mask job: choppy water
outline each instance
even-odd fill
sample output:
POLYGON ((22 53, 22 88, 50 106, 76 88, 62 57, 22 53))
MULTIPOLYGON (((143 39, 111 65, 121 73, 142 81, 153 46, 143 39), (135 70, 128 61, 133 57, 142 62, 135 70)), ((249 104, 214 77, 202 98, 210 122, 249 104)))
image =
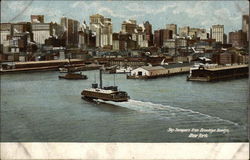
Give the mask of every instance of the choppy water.
MULTIPOLYGON (((99 101, 94 103, 82 100, 80 94, 83 89, 89 87, 94 80, 95 74, 98 78, 98 71, 87 71, 88 80, 80 80, 74 81, 58 79, 59 72, 43 72, 1 75, 1 141, 47 141, 56 142, 60 141, 83 142, 197 142, 201 141, 212 142, 228 142, 247 141, 247 122, 248 88, 248 79, 240 79, 210 83, 186 82, 186 75, 181 75, 172 77, 149 80, 127 80, 125 75, 116 75, 116 84, 123 90, 127 91, 131 98, 128 102, 107 102, 99 101), (230 133, 216 133, 208 134, 208 138, 188 138, 189 132, 182 133, 178 132, 174 133, 167 132, 169 128, 190 129, 194 128, 199 129, 203 128, 208 129, 228 129, 230 133)), ((113 85, 113 75, 103 74, 104 85, 113 85)))

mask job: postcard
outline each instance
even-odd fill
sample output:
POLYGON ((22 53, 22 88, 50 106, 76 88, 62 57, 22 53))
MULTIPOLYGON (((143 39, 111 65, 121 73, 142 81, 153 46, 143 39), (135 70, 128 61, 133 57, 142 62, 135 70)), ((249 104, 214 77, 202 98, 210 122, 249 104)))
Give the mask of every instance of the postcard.
POLYGON ((249 142, 249 107, 249 0, 216 1, 114 1, 110 0, 96 1, 76 1, 2 0, 1 5, 1 50, 0 54, 1 94, 1 158, 6 159, 249 159, 249 142))

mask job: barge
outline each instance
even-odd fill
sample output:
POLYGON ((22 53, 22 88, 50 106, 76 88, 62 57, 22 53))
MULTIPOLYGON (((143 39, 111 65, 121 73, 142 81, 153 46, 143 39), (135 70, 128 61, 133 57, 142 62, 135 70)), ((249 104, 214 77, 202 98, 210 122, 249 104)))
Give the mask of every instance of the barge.
POLYGON ((222 80, 236 78, 244 77, 248 77, 249 71, 249 66, 246 64, 242 64, 244 65, 239 65, 221 66, 213 66, 211 67, 202 65, 196 66, 190 69, 190 73, 187 77, 187 81, 203 81, 205 82, 222 80))

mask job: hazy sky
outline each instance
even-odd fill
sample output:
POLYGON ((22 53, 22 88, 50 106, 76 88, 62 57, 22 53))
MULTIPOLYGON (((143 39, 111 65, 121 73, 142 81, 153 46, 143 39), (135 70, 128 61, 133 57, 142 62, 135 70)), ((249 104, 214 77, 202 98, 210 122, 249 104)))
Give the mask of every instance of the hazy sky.
POLYGON ((103 15, 103 16, 112 18, 113 24, 113 30, 116 32, 120 31, 122 21, 129 19, 136 19, 138 24, 142 24, 143 22, 148 20, 153 26, 154 31, 155 29, 165 28, 166 24, 173 23, 178 25, 178 27, 188 25, 192 27, 199 27, 209 29, 214 24, 224 24, 226 33, 230 31, 241 29, 242 21, 242 15, 248 13, 249 13, 249 5, 246 0, 224 1, 114 1, 110 0, 106 1, 76 1, 70 0, 66 1, 54 1, 50 0, 38 1, 35 0, 31 1, 10 1, 2 0, 1 5, 1 22, 9 22, 30 21, 30 14, 41 14, 45 15, 45 21, 49 22, 53 21, 60 22, 60 18, 64 16, 75 19, 81 22, 84 20, 89 24, 89 16, 98 13, 103 15))

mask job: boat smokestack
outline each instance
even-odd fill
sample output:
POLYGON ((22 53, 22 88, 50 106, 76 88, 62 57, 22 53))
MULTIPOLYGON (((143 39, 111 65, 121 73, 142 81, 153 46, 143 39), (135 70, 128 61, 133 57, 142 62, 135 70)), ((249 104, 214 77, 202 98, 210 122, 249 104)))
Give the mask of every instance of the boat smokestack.
POLYGON ((102 88, 102 69, 100 69, 100 77, 99 75, 100 79, 100 88, 102 88))

